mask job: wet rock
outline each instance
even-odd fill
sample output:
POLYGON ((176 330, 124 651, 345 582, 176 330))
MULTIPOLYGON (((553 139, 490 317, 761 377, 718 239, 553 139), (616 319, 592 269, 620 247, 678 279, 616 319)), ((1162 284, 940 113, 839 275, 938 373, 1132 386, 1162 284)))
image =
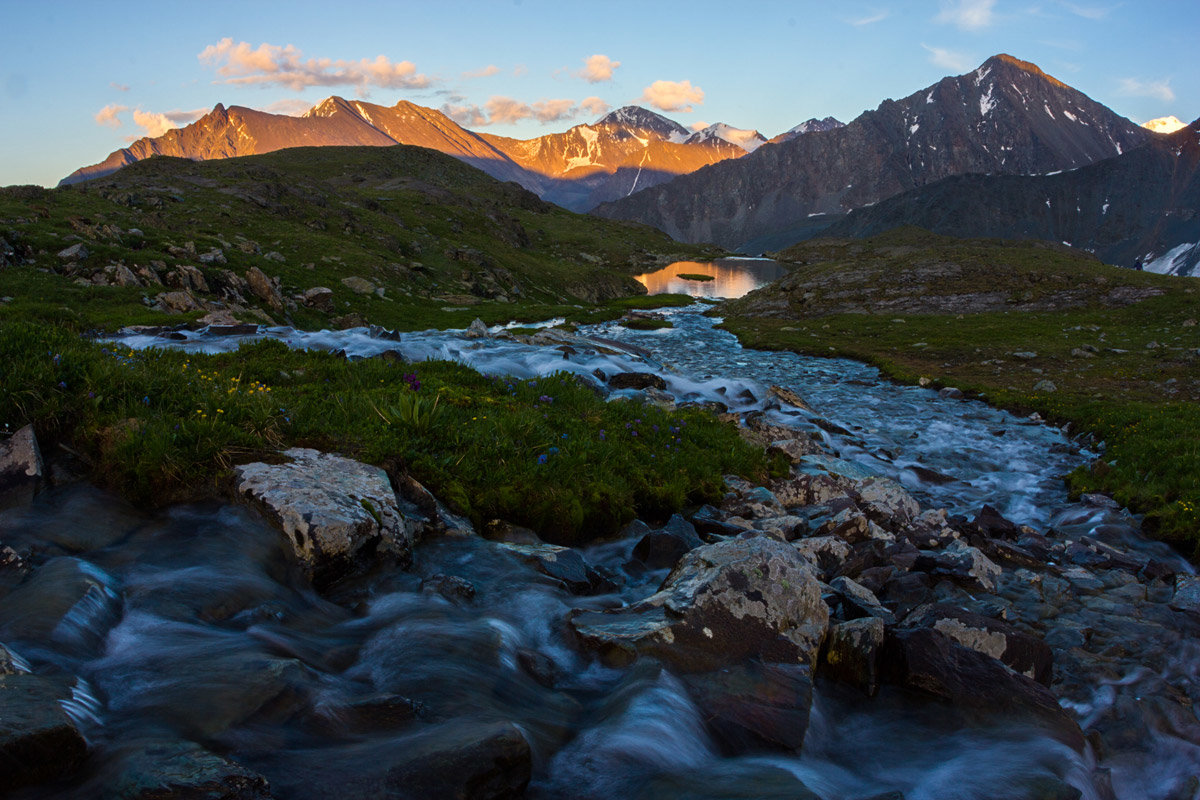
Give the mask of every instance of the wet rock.
POLYGON ((804 457, 816 453, 822 452, 823 448, 811 438, 803 437, 797 437, 771 441, 767 446, 768 456, 780 455, 787 459, 789 463, 794 464, 800 463, 804 457))
POLYGON ((904 468, 904 472, 910 473, 917 478, 920 482, 930 485, 942 486, 957 482, 959 479, 919 465, 910 465, 904 468))
POLYGON ((398 505, 387 474, 381 469, 335 455, 321 453, 312 449, 294 448, 283 453, 293 461, 283 464, 252 463, 235 468, 237 493, 254 503, 283 532, 295 555, 315 586, 327 587, 350 572, 380 557, 404 564, 411 562, 413 533, 398 505))
POLYGON ((1070 585, 1075 592, 1083 594, 1097 594, 1105 589, 1104 583, 1094 574, 1083 567, 1073 566, 1062 571, 1062 576, 1070 585))
POLYGON ((395 743, 396 761, 388 767, 381 792, 358 792, 352 779, 345 796, 396 798, 466 798, 482 800, 507 800, 522 797, 531 775, 532 759, 529 743, 517 727, 508 723, 451 722, 395 743))
POLYGON ((119 585, 111 576, 87 561, 69 557, 49 559, 4 598, 0 606, 0 629, 15 639, 48 643, 75 656, 86 657, 98 654, 109 631, 120 621, 123 611, 123 603, 119 585))
POLYGON ((822 473, 813 474, 802 473, 788 478, 771 482, 770 487, 782 505, 789 508, 793 507, 825 504, 835 499, 850 497, 851 482, 845 479, 822 473))
POLYGON ((11 675, 23 670, 17 670, 17 661, 10 650, 4 645, 0 643, 0 675, 11 675))
POLYGON ((486 338, 491 337, 487 326, 479 317, 472 321, 472 322, 463 335, 467 338, 473 339, 486 338))
POLYGON ((1192 575, 1185 575, 1181 574, 1175 576, 1175 590, 1169 605, 1173 609, 1194 614, 1200 614, 1200 577, 1192 575))
POLYGON ((43 479, 44 467, 40 451, 32 425, 26 425, 19 429, 6 441, 0 443, 0 508, 27 502, 32 498, 43 479))
POLYGON ((573 613, 569 622, 582 641, 611 663, 629 662, 639 653, 654 655, 683 673, 708 671, 754 658, 768 662, 813 664, 829 618, 814 571, 794 547, 765 536, 751 536, 707 545, 688 552, 665 580, 659 592, 624 608, 609 611, 573 613))
POLYGON ((1061 708, 1053 694, 1041 684, 1010 669, 994 658, 959 644, 950 637, 930 628, 888 631, 880 659, 883 679, 939 697, 960 709, 1008 715, 1015 712, 1027 714, 1047 726, 1055 737, 1079 752, 1084 744, 1082 733, 1074 719, 1061 708))
POLYGON ((521 544, 497 542, 495 546, 516 555, 519 559, 539 572, 562 583, 570 592, 579 593, 590 591, 593 581, 593 574, 583 557, 575 550, 569 547, 547 544, 521 544))
POLYGON ((27 673, 0 675, 0 795, 16 789, 69 776, 80 766, 86 756, 87 746, 80 732, 59 703, 71 697, 71 682, 27 673))
POLYGON ((744 527, 731 523, 723 512, 711 505, 706 504, 696 511, 692 516, 690 520, 697 531, 701 534, 726 537, 735 536, 745 531, 744 527))
POLYGON ((817 536, 835 536, 842 539, 851 544, 855 544, 871 538, 871 521, 855 507, 850 507, 842 510, 823 523, 813 533, 817 536))
POLYGON ((939 396, 945 399, 964 399, 964 394, 960 389, 953 387, 943 387, 939 392, 939 396))
POLYGON ((660 390, 666 390, 666 381, 660 376, 652 373, 632 372, 622 372, 615 374, 608 379, 608 386, 614 390, 621 390, 625 389, 644 390, 648 388, 654 388, 660 390))
POLYGON ((795 540, 791 543, 796 550, 805 560, 816 568, 823 579, 830 579, 841 571, 843 564, 852 556, 853 552, 849 544, 839 537, 833 536, 815 536, 795 540))
POLYGON ((984 504, 973 521, 975 528, 984 536, 988 538, 1014 540, 1021 534, 1020 528, 1014 523, 1004 517, 994 507, 984 504))
POLYGON ((937 604, 917 611, 904 620, 903 628, 931 628, 964 646, 997 659, 1012 669, 1046 686, 1050 685, 1053 669, 1053 652, 1040 638, 1022 632, 1007 623, 946 604, 937 604))
POLYGON ((782 515, 762 518, 754 520, 753 527, 783 541, 791 541, 808 532, 808 523, 804 518, 792 515, 782 515))
POLYGON ((441 573, 437 573, 423 580, 420 587, 422 592, 438 594, 450 601, 462 603, 470 602, 475 597, 476 589, 473 583, 462 577, 441 573))
POLYGON ((835 624, 830 628, 818 673, 824 677, 854 686, 871 697, 877 692, 879 680, 877 664, 879 652, 884 642, 885 626, 883 619, 875 617, 865 617, 835 624))
POLYGON ((546 688, 554 688, 558 681, 560 672, 554 661, 547 655, 539 651, 520 647, 517 651, 517 663, 525 673, 540 685, 546 688))
POLYGON ((663 528, 646 533, 633 548, 633 556, 651 569, 672 568, 688 552, 702 546, 703 542, 700 538, 694 526, 678 514, 674 514, 663 528))
POLYGON ((790 389, 776 385, 770 385, 769 392, 783 402, 796 407, 807 410, 811 410, 810 406, 801 398, 799 394, 790 389))
POLYGON ((333 290, 327 287, 319 286, 306 289, 300 296, 301 302, 306 306, 320 311, 333 312, 333 290))
POLYGON ((105 752, 105 766, 98 780, 90 782, 88 788, 96 791, 97 796, 120 798, 124 800, 251 800, 268 800, 272 797, 267 779, 192 742, 158 741, 127 745, 105 752))
POLYGON ((791 664, 765 664, 752 662, 707 673, 687 675, 682 679, 707 726, 727 756, 767 749, 799 752, 807 730, 812 699, 812 673, 809 665, 791 664))
POLYGON ((206 330, 207 334, 213 336, 241 336, 257 334, 259 326, 255 323, 235 323, 233 324, 209 324, 206 330))
POLYGON ((1001 574, 1001 569, 984 555, 982 551, 959 540, 954 540, 950 545, 939 551, 922 550, 914 565, 916 569, 953 578, 976 586, 983 591, 990 592, 995 591, 995 578, 1001 574))

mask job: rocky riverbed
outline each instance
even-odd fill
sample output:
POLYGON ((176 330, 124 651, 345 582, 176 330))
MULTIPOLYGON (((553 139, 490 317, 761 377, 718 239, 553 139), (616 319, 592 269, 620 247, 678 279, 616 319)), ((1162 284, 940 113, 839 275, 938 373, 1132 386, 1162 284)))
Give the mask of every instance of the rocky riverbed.
MULTIPOLYGON (((1184 798, 1200 789, 1200 728, 1196 716, 1200 584, 1185 562, 1137 535, 1137 522, 1103 496, 1047 507, 1039 480, 1009 486, 986 479, 956 495, 941 480, 963 480, 893 452, 883 469, 870 430, 846 430, 796 385, 769 388, 739 379, 673 374, 610 343, 546 334, 539 343, 498 342, 510 370, 520 345, 532 370, 548 355, 624 402, 673 403, 701 391, 721 397, 746 436, 790 460, 790 475, 761 487, 730 477, 723 502, 663 521, 634 521, 614 540, 566 549, 500 520, 477 531, 411 479, 316 451, 290 450, 279 463, 240 466, 230 501, 144 513, 70 478, 67 463, 43 464, 31 435, 9 439, 0 473, 8 509, 0 513, 0 788, 18 797, 459 797, 1184 798), (1020 518, 1035 495, 1042 514, 1020 518)), ((458 346, 479 353, 493 332, 478 331, 458 346)), ((375 335, 379 353, 397 340, 375 335)))

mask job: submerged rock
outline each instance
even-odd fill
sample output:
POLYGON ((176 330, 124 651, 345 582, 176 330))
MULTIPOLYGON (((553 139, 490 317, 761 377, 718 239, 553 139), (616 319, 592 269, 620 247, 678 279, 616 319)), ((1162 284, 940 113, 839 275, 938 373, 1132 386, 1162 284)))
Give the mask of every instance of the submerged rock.
POLYGON ((237 467, 237 492, 258 507, 275 524, 282 529, 295 555, 315 585, 326 587, 375 557, 387 557, 405 565, 411 562, 413 534, 406 518, 401 512, 387 474, 381 469, 335 455, 295 447, 283 453, 293 461, 283 464, 253 463, 237 467))
POLYGON ((681 559, 656 594, 621 609, 598 612, 586 611, 573 614, 569 623, 585 644, 599 651, 605 660, 614 663, 630 662, 639 653, 655 656, 683 673, 708 671, 754 658, 767 662, 813 665, 828 624, 828 613, 815 572, 793 546, 763 535, 719 542, 692 550, 681 559))

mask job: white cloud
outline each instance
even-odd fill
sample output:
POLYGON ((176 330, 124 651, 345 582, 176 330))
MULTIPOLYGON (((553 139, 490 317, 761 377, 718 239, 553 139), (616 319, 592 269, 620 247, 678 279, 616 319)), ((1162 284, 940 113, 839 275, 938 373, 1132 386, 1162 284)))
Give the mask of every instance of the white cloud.
POLYGON ((1076 15, 1091 20, 1100 20, 1106 18, 1112 11, 1114 7, 1106 7, 1084 6, 1069 2, 1062 2, 1062 4, 1067 10, 1076 15))
POLYGON ((621 66, 621 62, 612 60, 608 55, 595 54, 585 59, 585 67, 577 74, 591 83, 604 82, 612 80, 614 71, 621 66))
POLYGON ((1118 91, 1125 95, 1150 97, 1166 102, 1174 101, 1176 96, 1174 92, 1169 85, 1169 80, 1145 81, 1132 78, 1121 78, 1118 91))
POLYGON ((488 124, 500 124, 513 123, 534 116, 534 112, 531 106, 508 97, 500 96, 493 96, 483 105, 489 119, 488 124))
POLYGON ((120 84, 116 82, 110 82, 110 87, 116 90, 123 92, 127 92, 131 89, 128 85, 120 84))
POLYGON ((692 131, 696 132, 700 131, 709 126, 709 123, 702 121, 697 121, 689 126, 692 131))
POLYGON ((673 81, 658 80, 645 88, 642 95, 636 102, 647 103, 660 110, 668 112, 689 112, 693 111, 692 103, 702 104, 704 99, 704 91, 699 87, 693 87, 688 79, 679 82, 673 81))
POLYGON ((133 121, 145 130, 144 135, 153 138, 161 136, 170 130, 174 129, 178 126, 164 114, 156 112, 147 112, 136 108, 133 112, 133 121))
POLYGON ((120 127, 122 124, 119 114, 129 110, 128 106, 112 104, 107 104, 94 115, 94 119, 97 125, 114 128, 120 127))
POLYGON ((270 103, 261 109, 269 113, 296 117, 301 116, 314 106, 311 102, 298 98, 289 98, 270 103))
POLYGON ((887 10, 882 10, 867 16, 846 21, 851 25, 856 26, 865 26, 879 22, 887 18, 891 13, 887 10))
POLYGON ((330 86, 349 85, 358 87, 361 94, 370 86, 393 89, 427 88, 432 82, 427 76, 418 73, 414 64, 408 61, 394 62, 381 54, 374 59, 347 60, 324 58, 305 58, 300 50, 293 45, 280 46, 263 43, 256 49, 246 42, 235 43, 226 36, 216 44, 207 46, 198 56, 200 61, 215 67, 221 83, 236 85, 276 85, 299 91, 310 86, 330 86))
POLYGON ((607 113, 610 109, 610 105, 597 96, 590 96, 580 101, 579 105, 580 109, 592 116, 601 116, 607 113))
POLYGON ((941 10, 935 18, 935 22, 952 24, 961 29, 974 31, 983 29, 993 24, 994 20, 993 8, 996 0, 941 0, 941 10))
POLYGON ((501 70, 497 65, 489 65, 480 69, 462 73, 463 77, 468 79, 473 78, 490 77, 498 74, 501 70))
POLYGON ((969 71, 975 63, 972 59, 961 53, 943 48, 933 47, 922 43, 922 47, 930 53, 930 62, 936 66, 951 70, 960 73, 969 71))

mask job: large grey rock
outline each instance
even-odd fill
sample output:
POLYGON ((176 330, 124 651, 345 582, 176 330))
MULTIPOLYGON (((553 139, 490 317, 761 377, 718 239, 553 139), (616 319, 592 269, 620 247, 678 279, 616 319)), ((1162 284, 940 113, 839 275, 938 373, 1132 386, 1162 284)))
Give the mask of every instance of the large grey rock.
POLYGON ((454 798, 486 800, 514 800, 523 796, 532 772, 532 756, 529 743, 518 727, 509 723, 451 722, 400 742, 394 762, 389 764, 379 792, 348 792, 345 796, 418 799, 423 798, 454 798))
POLYGON ((271 521, 282 529, 295 555, 316 586, 327 586, 374 557, 385 557, 406 565, 411 562, 413 539, 412 529, 400 510, 388 476, 382 469, 339 456, 310 449, 294 448, 283 453, 293 461, 282 464, 253 463, 237 467, 237 492, 262 510, 271 521))
POLYGON ((70 682, 26 673, 0 675, 0 796, 18 788, 68 776, 80 765, 86 755, 87 745, 79 731, 60 705, 60 701, 71 697, 70 682))
POLYGON ((6 441, 0 443, 0 507, 27 501, 35 492, 43 478, 44 467, 40 451, 32 426, 26 425, 19 429, 6 441))
POLYGON ((894 481, 884 477, 874 477, 858 483, 854 488, 858 504, 873 520, 890 528, 889 523, 897 522, 902 523, 914 519, 920 512, 920 505, 907 491, 894 481))
POLYGON ((342 284, 357 294, 364 295, 372 294, 375 290, 376 286, 369 280, 356 276, 349 276, 341 279, 342 284))
POLYGON ((725 752, 732 755, 768 748, 797 752, 801 749, 808 725, 812 696, 812 672, 806 664, 765 664, 751 662, 711 672, 684 676, 684 681, 706 724, 725 752))
POLYGON ((585 592, 591 587, 593 574, 583 557, 574 549, 563 546, 548 544, 525 544, 502 542, 496 542, 494 546, 512 553, 539 572, 562 583, 570 592, 585 592))
POLYGON ((681 559, 684 554, 703 545, 701 540, 694 526, 680 515, 675 514, 664 527, 646 533, 633 548, 632 555, 651 569, 672 568, 681 559))
POLYGON ((274 310, 281 310, 283 306, 282 298, 278 286, 259 267, 253 266, 246 270, 246 280, 252 293, 269 304, 274 310))
POLYGON ((83 243, 75 243, 57 253, 57 257, 65 261, 77 261, 86 259, 90 254, 88 250, 83 243))
POLYGON ((956 539, 950 545, 939 551, 922 550, 915 564, 917 569, 957 579, 966 583, 973 584, 984 591, 991 592, 995 590, 995 580, 1001 574, 1001 569, 978 549, 956 539))
POLYGON ((1010 668, 1046 686, 1050 685, 1053 668, 1053 653, 1049 646, 1039 638, 1022 632, 1005 622, 980 615, 946 604, 938 604, 915 610, 904 622, 904 628, 930 628, 954 640, 961 645, 997 659, 1010 668))
POLYGON ((820 674, 831 679, 853 685, 869 695, 877 693, 879 680, 877 664, 879 652, 884 642, 885 630, 884 620, 876 617, 863 617, 831 626, 820 666, 820 674))
POLYGON ((474 339, 479 338, 490 338, 490 333, 488 327, 480 318, 475 318, 469 326, 464 334, 465 337, 474 339))
POLYGON ((691 550, 669 574, 658 593, 619 610, 574 613, 569 622, 585 644, 598 650, 609 663, 629 662, 639 653, 655 656, 683 673, 708 671, 754 658, 767 662, 806 664, 812 668, 828 624, 828 613, 815 572, 793 546, 763 535, 723 541, 691 550))
POLYGON ((304 305, 319 310, 329 312, 333 311, 333 291, 327 287, 318 286, 307 289, 302 293, 301 298, 304 305))

